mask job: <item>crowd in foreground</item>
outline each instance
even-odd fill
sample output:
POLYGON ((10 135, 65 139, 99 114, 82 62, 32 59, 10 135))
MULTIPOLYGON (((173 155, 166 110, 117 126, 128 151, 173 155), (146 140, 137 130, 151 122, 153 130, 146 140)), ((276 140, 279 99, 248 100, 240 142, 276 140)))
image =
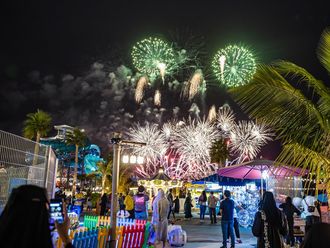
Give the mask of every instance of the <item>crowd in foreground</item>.
MULTIPOLYGON (((49 217, 49 201, 47 197, 45 189, 31 185, 24 185, 13 190, 5 207, 0 217, 0 247, 8 248, 39 247, 53 247, 49 217)), ((280 248, 284 247, 284 237, 287 237, 288 242, 291 242, 291 227, 293 213, 298 211, 292 204, 289 197, 281 207, 283 211, 277 208, 273 194, 270 192, 265 192, 260 205, 260 210, 256 213, 252 231, 257 238, 257 248, 280 248)), ((167 235, 168 220, 173 207, 171 200, 160 188, 152 203, 152 222, 154 229, 156 242, 160 242, 165 246, 167 235)), ((322 223, 318 217, 312 213, 316 210, 306 201, 307 209, 311 214, 307 219, 306 234, 303 242, 301 248, 324 248, 329 247, 330 241, 330 224, 322 223)), ((230 247, 235 247, 235 217, 234 215, 235 203, 232 199, 229 191, 224 191, 224 199, 220 202, 221 223, 223 239, 223 247, 227 248, 227 237, 231 238, 230 247)), ((138 192, 135 196, 130 195, 133 201, 134 211, 135 218, 146 218, 147 213, 145 208, 139 208, 143 205, 140 201, 149 201, 148 197, 145 193, 143 187, 139 187, 138 192)), ((68 234, 70 223, 66 213, 66 208, 63 208, 64 219, 63 223, 55 223, 55 227, 66 248, 73 247, 68 234)), ((210 208, 217 200, 212 193, 207 200, 210 208)), ((210 210, 211 221, 216 222, 214 211, 210 210)))

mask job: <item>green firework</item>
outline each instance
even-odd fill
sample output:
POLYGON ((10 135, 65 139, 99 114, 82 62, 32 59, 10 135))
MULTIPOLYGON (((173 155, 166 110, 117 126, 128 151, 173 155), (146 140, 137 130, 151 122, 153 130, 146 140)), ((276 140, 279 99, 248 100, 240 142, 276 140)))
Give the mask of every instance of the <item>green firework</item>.
POLYGON ((151 37, 138 42, 133 48, 131 53, 133 64, 138 71, 147 75, 151 81, 155 80, 159 76, 164 80, 165 74, 171 74, 176 69, 178 65, 177 65, 175 53, 171 46, 161 39, 151 37))
POLYGON ((218 51, 214 57, 212 62, 212 66, 214 73, 219 81, 229 87, 235 87, 246 84, 253 76, 256 70, 256 64, 254 56, 248 49, 242 46, 230 45, 225 48, 218 51))

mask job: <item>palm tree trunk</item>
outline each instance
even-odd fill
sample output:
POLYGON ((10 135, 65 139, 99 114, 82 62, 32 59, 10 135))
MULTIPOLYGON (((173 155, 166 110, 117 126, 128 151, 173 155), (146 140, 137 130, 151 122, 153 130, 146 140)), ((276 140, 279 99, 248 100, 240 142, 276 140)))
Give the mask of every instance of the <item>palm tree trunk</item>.
POLYGON ((39 132, 37 132, 36 141, 36 143, 34 149, 34 154, 32 166, 33 164, 33 166, 37 164, 38 160, 39 146, 39 144, 41 136, 39 132))
POLYGON ((75 156, 75 162, 74 171, 73 182, 72 195, 75 195, 76 191, 77 176, 78 170, 78 155, 79 147, 80 146, 76 145, 75 156))
POLYGON ((102 190, 101 194, 103 195, 105 191, 105 185, 106 179, 106 175, 105 173, 102 177, 102 190))
POLYGON ((66 189, 69 189, 69 185, 70 175, 70 163, 67 170, 67 176, 66 189))
POLYGON ((58 162, 60 163, 60 187, 63 187, 63 182, 62 184, 63 180, 63 161, 58 162))

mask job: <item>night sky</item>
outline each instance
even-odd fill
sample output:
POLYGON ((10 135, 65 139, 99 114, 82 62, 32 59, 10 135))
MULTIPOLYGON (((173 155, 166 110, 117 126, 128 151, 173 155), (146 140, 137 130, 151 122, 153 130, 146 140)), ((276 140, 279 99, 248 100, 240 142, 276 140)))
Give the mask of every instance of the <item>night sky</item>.
MULTIPOLYGON (((85 128, 94 140, 104 146, 107 133, 131 123, 130 119, 136 121, 153 120, 152 115, 160 111, 151 107, 151 115, 147 110, 148 101, 143 108, 134 105, 134 101, 126 100, 133 94, 129 84, 110 89, 104 81, 109 73, 116 71, 117 78, 129 72, 122 68, 117 71, 117 66, 124 65, 133 70, 130 59, 130 50, 133 44, 143 38, 156 35, 170 40, 179 33, 179 40, 189 40, 193 36, 203 43, 202 52, 206 54, 201 60, 203 66, 208 67, 215 52, 229 43, 241 43, 252 49, 261 63, 268 63, 277 59, 286 59, 304 67, 317 77, 330 85, 327 74, 319 63, 315 52, 322 32, 330 23, 329 1, 165 1, 27 1, 13 0, 2 1, 0 10, 1 26, 0 81, 1 85, 0 96, 0 129, 15 133, 21 134, 22 124, 26 114, 40 108, 52 114, 54 124, 80 125, 85 128), (120 124, 112 124, 119 120, 120 124)), ((207 95, 204 105, 197 99, 202 115, 213 103, 218 107, 227 102, 232 105, 239 118, 246 118, 224 90, 213 86, 207 95)), ((173 106, 180 106, 180 116, 185 117, 191 104, 179 99, 177 93, 164 102, 165 113, 162 121, 171 115, 173 106)), ((262 155, 267 158, 274 159, 280 147, 275 142, 262 151, 262 155)))

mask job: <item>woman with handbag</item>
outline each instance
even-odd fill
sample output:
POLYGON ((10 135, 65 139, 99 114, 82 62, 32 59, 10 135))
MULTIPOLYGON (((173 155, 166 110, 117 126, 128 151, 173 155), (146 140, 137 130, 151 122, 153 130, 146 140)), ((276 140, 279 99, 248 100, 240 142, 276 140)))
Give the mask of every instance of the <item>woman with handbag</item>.
POLYGON ((320 215, 316 207, 315 206, 316 198, 313 196, 307 196, 303 199, 302 203, 304 210, 304 211, 306 218, 305 233, 306 235, 308 231, 313 224, 321 222, 320 221, 320 215))
POLYGON ((266 191, 263 196, 263 202, 261 210, 256 213, 252 229, 252 232, 254 236, 258 237, 257 248, 284 248, 283 236, 287 235, 287 230, 288 232, 286 217, 276 206, 275 200, 272 192, 266 191))

